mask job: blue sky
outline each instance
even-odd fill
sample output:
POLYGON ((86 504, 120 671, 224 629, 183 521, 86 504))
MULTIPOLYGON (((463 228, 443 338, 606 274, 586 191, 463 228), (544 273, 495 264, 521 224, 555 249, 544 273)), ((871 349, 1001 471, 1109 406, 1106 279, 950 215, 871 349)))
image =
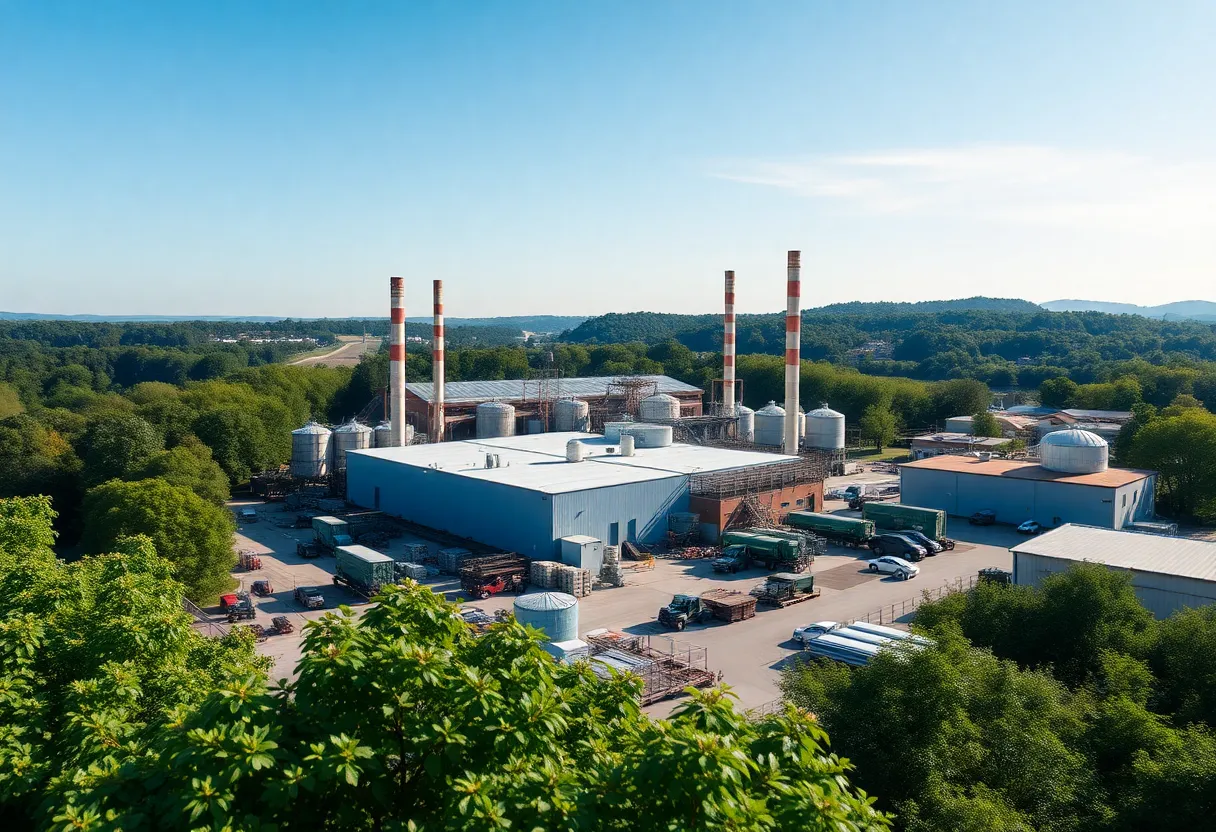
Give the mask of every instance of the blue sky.
POLYGON ((856 299, 914 300, 983 294, 1044 300, 1073 297, 1146 303, 1208 297, 1216 264, 1216 3, 1204 2, 633 2, 48 2, 0 0, 0 310, 69 313, 387 315, 387 276, 406 275, 408 314, 426 314, 430 278, 444 278, 449 316, 717 310, 723 269, 737 270, 742 311, 775 311, 783 306, 785 250, 802 249, 805 306, 856 299))

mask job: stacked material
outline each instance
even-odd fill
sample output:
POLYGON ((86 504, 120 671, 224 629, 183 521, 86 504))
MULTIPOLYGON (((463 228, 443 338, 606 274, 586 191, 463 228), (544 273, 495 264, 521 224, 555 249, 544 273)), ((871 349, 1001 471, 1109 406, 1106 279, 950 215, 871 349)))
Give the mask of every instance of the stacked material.
POLYGON ((577 598, 590 595, 592 587, 592 577, 589 570, 575 568, 562 565, 557 571, 556 589, 577 598))
POLYGON ((590 658, 590 646, 587 642, 577 639, 558 642, 546 642, 540 646, 558 660, 568 663, 590 658))
POLYGON ((544 561, 535 561, 530 564, 529 582, 534 586, 540 588, 552 589, 556 587, 557 571, 562 565, 556 562, 544 561))
POLYGON ((486 631, 491 624, 495 623, 495 618, 491 616, 479 609, 473 608, 463 610, 460 615, 462 619, 479 633, 486 631))
POLYGON ((453 575, 459 574, 463 560, 471 555, 470 551, 463 548, 454 547, 440 550, 438 554, 438 566, 441 573, 453 575))
POLYGON ((599 575, 599 581, 610 586, 624 586, 623 572, 620 559, 620 549, 616 546, 605 546, 603 553, 603 563, 599 575))
POLYGON ((429 557, 429 549, 426 543, 406 543, 403 548, 403 552, 399 559, 401 561, 415 563, 421 563, 429 557))
POLYGON ((398 562, 396 566, 396 570, 399 577, 407 577, 420 582, 425 580, 428 574, 428 570, 426 566, 420 563, 406 562, 398 562))
POLYGON ((591 661, 592 670, 601 678, 606 679, 612 678, 612 670, 619 674, 632 673, 640 675, 644 674, 654 666, 654 661, 646 657, 614 648, 610 648, 595 654, 591 661))

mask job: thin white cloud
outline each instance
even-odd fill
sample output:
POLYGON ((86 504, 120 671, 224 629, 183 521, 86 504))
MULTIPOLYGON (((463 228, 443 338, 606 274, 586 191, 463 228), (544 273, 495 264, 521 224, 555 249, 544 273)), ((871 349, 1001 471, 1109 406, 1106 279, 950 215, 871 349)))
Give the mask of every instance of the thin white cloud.
POLYGON ((1117 152, 1083 152, 1031 145, 982 145, 965 147, 895 150, 868 153, 820 156, 784 161, 739 160, 720 164, 712 175, 732 181, 777 188, 815 199, 836 201, 862 213, 965 217, 1012 223, 1172 234, 1216 228, 1216 164, 1189 162, 1169 162, 1117 152))

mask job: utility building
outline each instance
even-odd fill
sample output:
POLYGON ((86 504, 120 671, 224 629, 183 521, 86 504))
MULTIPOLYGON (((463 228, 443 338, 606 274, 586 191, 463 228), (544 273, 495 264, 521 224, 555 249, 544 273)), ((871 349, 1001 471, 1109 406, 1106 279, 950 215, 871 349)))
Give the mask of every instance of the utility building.
POLYGON ((560 539, 583 534, 612 545, 625 541, 655 543, 667 536, 669 513, 700 512, 703 534, 713 539, 731 508, 746 496, 772 508, 776 517, 796 508, 822 507, 823 462, 815 458, 670 443, 670 428, 638 424, 615 439, 589 433, 549 433, 354 451, 347 453, 347 499, 360 506, 378 509, 417 524, 538 559, 560 559, 560 539))
POLYGON ((1216 603, 1216 543, 1189 539, 1068 524, 1019 544, 1012 549, 1014 582, 1021 585, 1038 586, 1046 577, 1063 572, 1076 563, 1085 562, 1101 563, 1111 570, 1130 574, 1137 599, 1157 617, 1163 618, 1184 607, 1198 607, 1216 603))

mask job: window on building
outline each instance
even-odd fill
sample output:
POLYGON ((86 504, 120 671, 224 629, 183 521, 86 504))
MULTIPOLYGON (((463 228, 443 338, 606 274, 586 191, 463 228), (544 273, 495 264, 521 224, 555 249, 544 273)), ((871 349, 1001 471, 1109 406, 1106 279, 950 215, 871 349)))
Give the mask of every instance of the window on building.
POLYGON ((801 506, 805 503, 803 499, 797 499, 796 501, 796 505, 801 506))
POLYGON ((1127 501, 1126 494, 1122 495, 1122 507, 1126 509, 1127 501))
POLYGON ((609 545, 619 545, 619 522, 612 522, 609 527, 609 545))
POLYGON ((781 508, 788 508, 790 504, 787 500, 786 502, 783 502, 780 504, 781 508))

